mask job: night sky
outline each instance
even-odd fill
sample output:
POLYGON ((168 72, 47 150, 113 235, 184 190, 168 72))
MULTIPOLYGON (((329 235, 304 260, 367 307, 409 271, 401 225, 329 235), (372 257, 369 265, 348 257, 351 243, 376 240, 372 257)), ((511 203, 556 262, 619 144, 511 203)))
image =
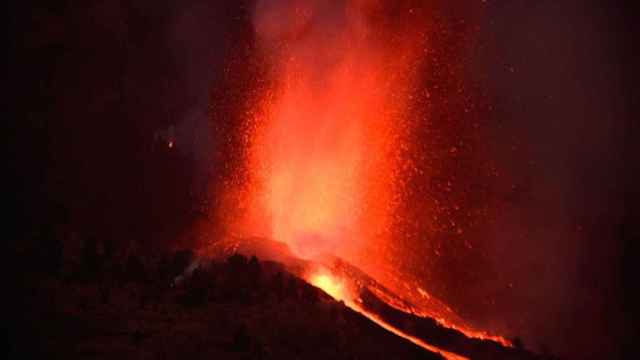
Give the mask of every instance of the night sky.
MULTIPOLYGON (((471 251, 444 233, 427 243, 418 229, 406 236, 419 242, 415 256, 406 258, 416 275, 434 284, 430 290, 478 325, 521 337, 526 346, 537 352, 545 349, 568 358, 614 358, 633 350, 638 299, 635 273, 639 235, 636 139, 631 110, 636 105, 634 40, 636 33, 632 9, 602 1, 460 1, 426 1, 438 24, 434 44, 422 85, 433 97, 417 106, 429 107, 433 120, 415 132, 424 152, 447 150, 465 139, 474 146, 461 158, 452 158, 437 174, 445 178, 487 168, 501 172, 501 177, 484 176, 461 182, 460 198, 438 197, 438 201, 461 200, 473 211, 491 205, 491 218, 471 227, 471 251), (436 246, 449 257, 444 260, 426 258, 436 246), (474 107, 468 112, 455 104, 472 97, 474 107), (436 56, 448 64, 438 66, 436 56), (463 88, 464 95, 451 92, 463 88)), ((111 237, 124 247, 151 249, 198 243, 193 227, 201 226, 203 212, 211 215, 209 235, 224 232, 217 220, 229 215, 216 212, 217 197, 232 176, 241 156, 242 125, 249 101, 261 87, 265 67, 257 50, 253 27, 254 5, 252 1, 89 1, 11 1, 8 10, 9 67, 5 83, 8 90, 7 136, 10 216, 9 249, 20 248, 24 238, 44 227, 68 226, 79 232, 111 237), (176 145, 167 150, 169 139, 176 145)), ((412 198, 417 205, 431 194, 426 184, 439 179, 419 178, 412 198)), ((28 265, 15 258, 10 274, 28 265)), ((418 218, 425 215, 420 206, 412 206, 410 212, 418 218)))

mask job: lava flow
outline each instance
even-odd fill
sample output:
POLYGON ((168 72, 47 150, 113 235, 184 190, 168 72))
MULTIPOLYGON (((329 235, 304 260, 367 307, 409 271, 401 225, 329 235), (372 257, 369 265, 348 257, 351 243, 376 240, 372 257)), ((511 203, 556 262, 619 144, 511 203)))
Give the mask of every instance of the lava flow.
POLYGON ((354 295, 350 293, 343 281, 333 276, 324 270, 323 272, 314 273, 307 278, 308 282, 324 291, 335 299, 343 301, 345 305, 364 316, 386 330, 432 352, 437 353, 450 360, 463 360, 467 358, 442 349, 427 343, 421 339, 410 335, 395 327, 382 319, 374 313, 363 308, 358 302, 362 301, 356 297, 354 300, 354 295))
MULTIPOLYGON (((505 345, 505 340, 498 337, 488 338, 472 331, 450 326, 433 316, 425 315, 424 310, 431 314, 438 309, 446 306, 431 298, 430 306, 414 305, 409 298, 403 298, 357 267, 342 259, 331 255, 319 255, 314 260, 302 259, 292 252, 286 244, 265 238, 253 237, 230 237, 225 239, 221 239, 199 249, 199 258, 222 262, 235 254, 254 256, 267 261, 275 261, 283 266, 286 271, 321 289, 334 299, 342 302, 346 306, 372 321, 386 330, 432 352, 438 353, 448 359, 479 358, 511 358, 536 359, 529 354, 505 345)), ((456 318, 455 314, 450 311, 451 318, 456 318)))
MULTIPOLYGON (((394 266, 389 259, 394 240, 392 230, 398 217, 411 164, 404 155, 409 147, 411 127, 406 119, 410 115, 411 101, 428 43, 423 24, 425 17, 418 8, 399 6, 394 10, 404 13, 391 22, 383 19, 384 4, 372 1, 325 2, 292 0, 281 2, 258 1, 254 22, 257 40, 270 70, 263 93, 256 102, 252 116, 248 121, 246 159, 244 166, 246 182, 236 192, 241 194, 244 213, 240 219, 229 224, 230 231, 243 237, 254 236, 273 239, 285 243, 298 259, 315 260, 327 254, 343 259, 365 271, 382 286, 367 286, 384 302, 406 313, 438 319, 440 324, 457 329, 472 337, 495 340, 507 345, 507 340, 471 330, 446 306, 417 286, 408 286, 409 278, 393 276, 385 270, 394 266)), ((403 333, 359 306, 348 285, 330 273, 318 273, 304 277, 331 295, 397 334, 403 333)), ((403 336, 415 342, 408 334, 403 336)))

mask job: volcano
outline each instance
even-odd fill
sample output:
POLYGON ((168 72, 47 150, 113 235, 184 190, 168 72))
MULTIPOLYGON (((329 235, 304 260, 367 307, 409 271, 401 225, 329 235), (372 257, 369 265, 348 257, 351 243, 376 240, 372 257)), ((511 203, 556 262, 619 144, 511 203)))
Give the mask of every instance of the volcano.
POLYGON ((9 1, 6 138, 9 211, 5 229, 8 358, 123 359, 392 359, 493 358, 631 359, 637 357, 639 204, 635 105, 636 20, 629 8, 601 1, 475 1, 373 0, 89 1, 9 1))
MULTIPOLYGON (((231 237, 214 243, 202 248, 195 263, 210 261, 221 261, 237 254, 249 257, 255 256, 264 260, 277 262, 283 265, 288 272, 319 288, 336 300, 341 302, 388 331, 430 351, 439 354, 448 359, 538 359, 538 356, 525 350, 513 347, 509 341, 501 337, 453 326, 452 322, 461 323, 462 319, 456 316, 454 312, 436 298, 419 289, 423 301, 415 303, 389 289, 357 267, 338 257, 328 254, 317 255, 312 259, 303 259, 295 255, 286 244, 265 238, 253 237, 249 238, 231 237), (440 314, 447 317, 448 321, 428 314, 440 314)), ((403 295, 410 296, 409 290, 403 295)))

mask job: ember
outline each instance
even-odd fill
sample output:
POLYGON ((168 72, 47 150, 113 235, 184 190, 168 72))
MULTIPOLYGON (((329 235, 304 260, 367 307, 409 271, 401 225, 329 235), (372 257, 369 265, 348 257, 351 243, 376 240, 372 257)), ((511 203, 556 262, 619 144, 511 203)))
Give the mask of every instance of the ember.
POLYGON ((636 358, 638 218, 636 153, 630 102, 635 88, 634 11, 602 1, 555 1, 371 0, 91 1, 9 1, 6 141, 9 212, 5 251, 10 276, 4 290, 8 358, 198 358, 305 359, 547 359, 636 358))
MULTIPOLYGON (((400 214, 399 205, 406 193, 405 184, 415 168, 406 153, 410 147, 410 111, 417 74, 429 46, 424 30, 426 16, 418 8, 401 8, 405 13, 402 22, 386 27, 374 20, 385 8, 378 4, 354 1, 340 5, 311 2, 293 1, 290 8, 266 2, 258 2, 254 28, 270 62, 269 85, 255 105, 252 118, 248 120, 246 164, 248 182, 242 184, 243 202, 246 212, 243 220, 229 219, 229 226, 236 234, 269 238, 284 242, 299 258, 312 259, 328 254, 340 257, 361 268, 404 299, 412 301, 412 308, 399 305, 400 310, 439 319, 441 323, 465 332, 469 336, 496 340, 506 345, 509 341, 473 330, 448 308, 429 296, 425 290, 407 292, 406 287, 416 289, 405 274, 398 276, 389 252, 394 247, 393 228, 400 214)), ((345 294, 341 283, 325 274, 314 274, 308 280, 337 299, 345 299, 345 294)))
POLYGON ((411 86, 411 74, 419 60, 414 55, 424 42, 419 32, 385 34, 368 24, 376 9, 367 3, 349 2, 336 19, 334 5, 322 5, 318 2, 296 2, 293 9, 285 10, 265 3, 260 6, 256 19, 256 30, 265 47, 273 52, 271 80, 272 87, 267 89, 253 119, 248 135, 250 140, 246 161, 250 179, 246 191, 248 215, 239 232, 270 237, 286 243, 300 256, 308 258, 327 252, 369 264, 384 260, 383 251, 393 219, 395 206, 399 200, 402 172, 399 155, 403 147, 403 114, 406 110, 411 86), (339 22, 340 26, 326 36, 317 28, 316 18, 339 22), (379 36, 388 36, 389 42, 380 41, 379 36), (284 11, 283 16, 276 16, 278 11, 284 11))

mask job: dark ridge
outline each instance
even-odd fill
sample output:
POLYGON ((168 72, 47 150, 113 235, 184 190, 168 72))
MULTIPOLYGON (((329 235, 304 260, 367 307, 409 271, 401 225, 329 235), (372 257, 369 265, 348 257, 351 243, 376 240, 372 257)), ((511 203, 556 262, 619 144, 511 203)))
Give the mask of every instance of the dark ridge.
POLYGON ((65 264, 56 274, 48 273, 48 269, 26 269, 21 275, 22 281, 17 285, 7 328, 10 359, 49 358, 137 359, 142 358, 172 359, 176 358, 273 359, 297 358, 312 359, 353 359, 357 358, 436 359, 440 357, 388 332, 311 285, 286 271, 281 264, 235 254, 222 262, 200 262, 197 267, 189 250, 160 256, 156 259, 141 259, 133 255, 123 259, 105 259, 101 252, 94 252, 90 246, 83 256, 103 265, 99 267, 87 267, 82 260, 76 265, 65 264))

